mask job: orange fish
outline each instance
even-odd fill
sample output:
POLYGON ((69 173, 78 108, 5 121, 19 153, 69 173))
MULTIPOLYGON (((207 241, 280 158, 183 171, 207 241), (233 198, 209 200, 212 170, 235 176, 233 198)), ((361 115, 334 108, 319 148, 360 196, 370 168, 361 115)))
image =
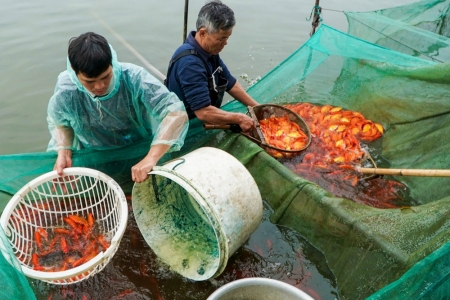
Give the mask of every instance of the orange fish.
POLYGON ((53 231, 55 234, 62 234, 69 235, 70 233, 70 231, 66 229, 62 228, 54 228, 53 231))
POLYGON ((81 258, 73 262, 72 265, 74 268, 81 265, 85 262, 85 257, 81 257, 81 258))
POLYGON ((66 255, 69 251, 69 248, 67 244, 66 239, 63 237, 61 237, 60 242, 61 249, 66 255))
POLYGON ((35 231, 34 236, 35 241, 37 246, 37 248, 42 250, 42 246, 41 235, 37 232, 39 231, 35 231))
POLYGON ((37 228, 36 231, 37 232, 45 239, 48 239, 48 232, 43 228, 37 228))
POLYGON ((92 213, 89 213, 88 216, 88 221, 89 227, 93 227, 93 226, 95 222, 95 221, 94 217, 92 213))
POLYGON ((104 239, 103 235, 99 235, 98 237, 98 241, 104 250, 108 249, 109 248, 109 244, 105 238, 104 239))
POLYGON ((32 256, 33 269, 36 270, 40 271, 44 271, 45 269, 44 267, 40 265, 38 256, 35 252, 32 256))
POLYGON ((77 234, 81 233, 79 228, 76 223, 77 222, 74 222, 71 218, 65 217, 63 218, 64 222, 66 222, 77 234))
POLYGON ((89 226, 89 224, 87 220, 77 215, 69 215, 68 218, 69 218, 73 221, 84 226, 89 226))

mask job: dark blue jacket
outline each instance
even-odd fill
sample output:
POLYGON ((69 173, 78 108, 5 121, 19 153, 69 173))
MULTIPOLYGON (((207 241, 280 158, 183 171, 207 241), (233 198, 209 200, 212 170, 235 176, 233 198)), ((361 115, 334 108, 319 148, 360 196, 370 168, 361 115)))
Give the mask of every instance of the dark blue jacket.
MULTIPOLYGON (((200 57, 193 55, 184 56, 176 61, 169 69, 170 72, 167 77, 166 84, 169 90, 173 92, 182 100, 186 107, 188 114, 192 117, 194 111, 211 105, 211 101, 208 86, 208 76, 214 72, 220 64, 223 70, 222 76, 228 80, 226 91, 229 91, 235 84, 237 80, 231 75, 228 69, 218 55, 212 55, 202 49, 195 39, 196 31, 191 31, 188 36, 185 43, 178 48, 172 57, 172 59, 184 50, 195 49, 200 57), (201 59, 202 57, 209 69, 207 71, 204 63, 201 59)), ((218 82, 217 72, 214 79, 218 82)))

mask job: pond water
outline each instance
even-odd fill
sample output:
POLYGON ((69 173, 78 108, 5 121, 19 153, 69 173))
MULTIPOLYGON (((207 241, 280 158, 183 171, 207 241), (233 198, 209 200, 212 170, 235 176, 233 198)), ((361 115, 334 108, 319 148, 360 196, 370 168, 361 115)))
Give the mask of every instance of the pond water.
MULTIPOLYGON (((167 0, 163 2, 155 0, 142 1, 138 0, 123 1, 111 0, 87 1, 27 0, 23 1, 3 0, 0 12, 0 38, 1 44, 0 67, 0 155, 7 154, 45 151, 49 138, 46 120, 47 103, 52 94, 58 74, 66 68, 67 45, 70 38, 87 31, 93 31, 105 36, 116 50, 120 61, 144 65, 136 56, 138 54, 162 73, 166 73, 168 63, 175 49, 183 42, 184 1, 167 0), (134 52, 125 46, 124 42, 131 46, 134 52)), ((264 75, 285 59, 308 39, 312 22, 307 20, 316 1, 310 0, 259 1, 255 0, 239 1, 223 1, 235 11, 237 24, 226 48, 222 51, 221 56, 233 74, 238 78, 244 87, 248 87, 250 82, 264 75)), ((370 11, 415 2, 411 0, 399 0, 395 2, 386 0, 374 1, 332 1, 321 1, 323 22, 342 31, 347 31, 347 21, 342 11, 370 11)), ((194 30, 197 13, 205 1, 189 1, 188 16, 188 31, 194 30)))

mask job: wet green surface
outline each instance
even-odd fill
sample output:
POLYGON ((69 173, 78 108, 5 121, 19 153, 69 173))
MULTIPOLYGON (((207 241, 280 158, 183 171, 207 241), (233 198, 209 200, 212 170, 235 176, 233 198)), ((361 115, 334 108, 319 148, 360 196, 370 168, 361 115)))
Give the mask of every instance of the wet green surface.
POLYGON ((144 238, 158 256, 174 270, 191 279, 198 280, 203 280, 213 276, 219 267, 219 243, 214 229, 205 213, 192 196, 178 184, 162 176, 152 176, 150 180, 145 182, 146 187, 136 188, 133 195, 138 201, 134 201, 137 213, 136 218, 144 238))

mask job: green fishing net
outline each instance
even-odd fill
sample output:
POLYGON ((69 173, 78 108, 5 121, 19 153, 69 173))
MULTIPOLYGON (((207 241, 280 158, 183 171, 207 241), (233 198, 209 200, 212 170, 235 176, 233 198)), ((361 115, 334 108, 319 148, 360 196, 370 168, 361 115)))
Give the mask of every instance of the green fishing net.
POLYGON ((348 33, 351 35, 393 50, 426 59, 438 62, 450 62, 450 50, 449 46, 450 28, 448 25, 449 19, 448 13, 450 8, 450 2, 446 0, 425 0, 402 6, 370 12, 345 12, 349 25, 348 33))
MULTIPOLYGON (((273 103, 280 104, 307 102, 319 105, 329 104, 362 113, 366 118, 383 125, 385 132, 379 144, 379 156, 383 158, 379 168, 450 169, 447 138, 450 134, 450 66, 448 62, 447 14, 449 1, 420 1, 400 8, 367 13, 347 13, 350 35, 323 24, 306 43, 249 89, 249 93, 261 104, 273 103)), ((446 299, 450 293, 449 266, 450 220, 448 216, 450 204, 450 186, 448 177, 395 177, 408 187, 411 197, 417 205, 407 207, 383 209, 361 204, 349 199, 337 197, 315 184, 293 173, 279 161, 271 157, 257 145, 239 134, 219 130, 204 131, 199 120, 191 120, 188 135, 181 151, 166 156, 161 162, 187 153, 201 146, 218 147, 232 154, 244 164, 254 177, 264 198, 273 208, 272 222, 295 229, 323 254, 336 279, 342 299, 446 299)), ((147 153, 150 141, 142 141, 134 145, 110 151, 79 151, 74 154, 74 165, 97 169, 110 175, 129 193, 132 186, 129 169, 147 153)), ((33 178, 52 169, 56 156, 51 152, 0 156, 0 190, 4 193, 0 205, 4 206, 9 197, 33 178)), ((234 101, 224 106, 225 111, 246 112, 246 108, 234 101)))
POLYGON ((19 300, 24 299, 31 300, 36 298, 24 274, 22 273, 21 268, 10 246, 4 231, 0 226, 0 274, 1 278, 0 283, 0 299, 4 299, 19 300))

